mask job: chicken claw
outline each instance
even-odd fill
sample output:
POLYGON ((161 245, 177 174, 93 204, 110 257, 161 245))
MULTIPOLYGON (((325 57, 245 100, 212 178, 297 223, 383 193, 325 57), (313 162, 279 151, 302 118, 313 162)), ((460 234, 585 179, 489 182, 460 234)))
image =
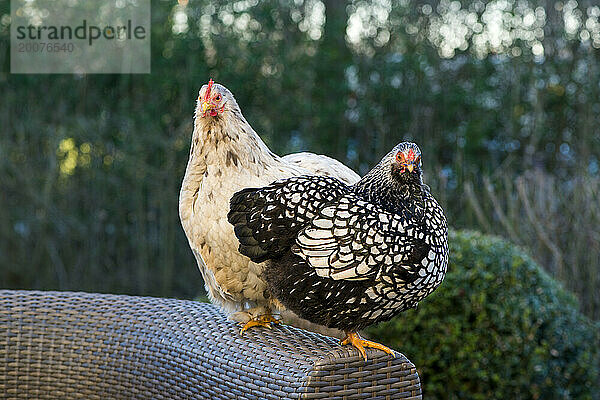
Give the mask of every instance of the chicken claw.
POLYGON ((272 324, 278 324, 282 322, 273 316, 270 312, 253 318, 249 321, 241 328, 240 333, 243 337, 243 333, 249 329, 256 326, 262 326, 272 330, 272 324))

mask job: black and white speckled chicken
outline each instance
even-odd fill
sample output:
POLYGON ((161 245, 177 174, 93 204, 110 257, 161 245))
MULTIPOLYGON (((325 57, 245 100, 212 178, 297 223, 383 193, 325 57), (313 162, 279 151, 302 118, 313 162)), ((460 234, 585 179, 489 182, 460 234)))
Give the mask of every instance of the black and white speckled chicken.
POLYGON ((416 144, 405 142, 398 145, 373 169, 356 184, 348 185, 335 178, 320 176, 301 176, 277 181, 266 187, 246 189, 236 193, 231 199, 228 217, 240 242, 239 251, 255 262, 267 261, 263 276, 272 295, 296 314, 312 322, 345 331, 346 337, 342 343, 355 345, 366 360, 365 347, 374 347, 393 354, 387 347, 361 338, 357 332, 369 325, 390 319, 401 311, 416 307, 418 302, 435 290, 443 280, 447 269, 448 253, 446 220, 442 209, 422 181, 421 154, 416 144))

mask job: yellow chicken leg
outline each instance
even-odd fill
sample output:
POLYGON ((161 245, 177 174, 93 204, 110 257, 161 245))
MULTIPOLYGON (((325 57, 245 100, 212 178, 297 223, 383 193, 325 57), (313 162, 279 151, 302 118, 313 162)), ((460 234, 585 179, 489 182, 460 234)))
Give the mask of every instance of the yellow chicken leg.
POLYGON ((365 347, 369 347, 379 349, 395 357, 394 351, 385 346, 378 343, 367 340, 361 338, 359 334, 355 332, 346 332, 346 337, 341 341, 341 345, 345 345, 350 344, 357 348, 365 360, 366 362, 367 358, 365 347))
POLYGON ((268 310, 267 313, 253 318, 246 323, 240 330, 240 335, 243 335, 244 332, 252 327, 258 326, 262 326, 272 330, 272 324, 279 324, 280 320, 275 318, 268 310))

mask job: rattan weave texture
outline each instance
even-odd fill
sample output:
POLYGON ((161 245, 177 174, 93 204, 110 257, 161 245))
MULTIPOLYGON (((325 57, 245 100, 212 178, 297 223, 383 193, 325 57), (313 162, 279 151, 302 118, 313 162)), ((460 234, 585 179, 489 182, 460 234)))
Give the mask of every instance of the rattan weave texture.
POLYGON ((272 329, 253 328, 240 337, 238 325, 230 321, 211 304, 171 299, 67 292, 45 292, 0 290, 0 399, 237 399, 365 399, 421 399, 420 381, 414 365, 398 352, 395 359, 378 350, 368 350, 369 360, 365 363, 354 348, 339 345, 335 339, 286 326, 277 326, 272 329))

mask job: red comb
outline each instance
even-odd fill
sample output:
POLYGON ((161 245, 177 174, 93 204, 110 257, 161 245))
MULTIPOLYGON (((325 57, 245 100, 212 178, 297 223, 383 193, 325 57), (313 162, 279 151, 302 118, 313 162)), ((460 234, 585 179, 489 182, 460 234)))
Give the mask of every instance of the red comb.
POLYGON ((213 85, 214 81, 213 83, 212 77, 209 81, 207 89, 205 93, 204 100, 209 100, 211 89, 213 85))
POLYGON ((414 160, 415 159, 415 155, 412 148, 410 148, 407 154, 407 158, 410 160, 414 160))

